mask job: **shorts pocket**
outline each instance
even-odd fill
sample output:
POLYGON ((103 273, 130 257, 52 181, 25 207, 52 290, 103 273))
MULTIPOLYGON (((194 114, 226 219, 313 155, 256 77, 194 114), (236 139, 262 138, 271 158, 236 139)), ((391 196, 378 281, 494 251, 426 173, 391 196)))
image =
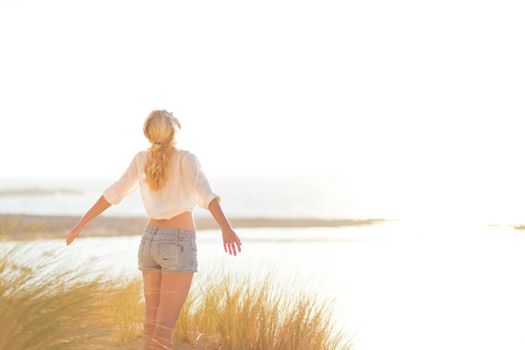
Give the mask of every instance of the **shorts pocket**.
POLYGON ((169 265, 179 265, 185 252, 189 247, 185 246, 183 241, 170 241, 168 242, 161 242, 159 245, 159 256, 163 262, 169 265))

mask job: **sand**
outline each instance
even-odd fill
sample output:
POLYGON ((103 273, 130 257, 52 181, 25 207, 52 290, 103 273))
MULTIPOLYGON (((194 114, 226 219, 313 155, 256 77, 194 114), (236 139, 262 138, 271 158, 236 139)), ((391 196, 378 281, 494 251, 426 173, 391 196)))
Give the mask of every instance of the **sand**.
MULTIPOLYGON (((80 219, 80 216, 59 216, 12 214, 0 214, 0 239, 9 240, 25 240, 59 238, 65 238, 69 232, 80 219)), ((355 219, 327 219, 305 218, 227 218, 234 228, 286 227, 329 227, 344 226, 367 225, 384 222, 389 220, 377 218, 355 219)), ((85 237, 90 236, 118 236, 141 235, 149 219, 145 216, 135 216, 125 217, 100 215, 94 219, 82 230, 81 235, 85 237)), ((219 230, 220 228, 212 217, 208 218, 195 217, 195 224, 197 231, 208 230, 219 230)))

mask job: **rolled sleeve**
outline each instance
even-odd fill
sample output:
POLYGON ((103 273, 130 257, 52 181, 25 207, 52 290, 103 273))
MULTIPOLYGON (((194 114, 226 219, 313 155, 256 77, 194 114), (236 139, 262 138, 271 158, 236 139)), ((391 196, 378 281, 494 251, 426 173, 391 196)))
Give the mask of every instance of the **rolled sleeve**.
POLYGON ((206 197, 201 199, 199 203, 199 206, 205 209, 209 209, 209 205, 211 201, 215 198, 218 198, 219 203, 221 200, 221 199, 220 195, 217 194, 212 192, 206 197))
POLYGON ((103 191, 103 196, 110 204, 115 205, 120 203, 122 199, 133 192, 139 185, 138 180, 138 174, 137 169, 136 160, 138 153, 137 153, 132 160, 128 167, 125 171, 121 177, 110 186, 103 191))
POLYGON ((192 185, 192 193, 196 203, 197 204, 204 209, 209 209, 209 204, 214 198, 218 198, 219 201, 221 201, 221 196, 213 191, 209 182, 204 172, 198 159, 195 154, 188 152, 184 164, 184 170, 186 174, 189 178, 192 185))

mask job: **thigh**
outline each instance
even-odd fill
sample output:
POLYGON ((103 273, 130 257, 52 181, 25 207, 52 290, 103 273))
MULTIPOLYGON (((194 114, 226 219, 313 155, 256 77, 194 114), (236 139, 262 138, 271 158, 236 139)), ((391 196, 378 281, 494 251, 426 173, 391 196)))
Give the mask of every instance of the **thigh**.
POLYGON ((160 300, 157 318, 167 321, 175 322, 188 296, 194 274, 193 272, 163 272, 161 275, 160 300))
POLYGON ((159 269, 153 270, 142 271, 143 279, 143 285, 145 301, 148 308, 152 307, 156 309, 158 305, 160 300, 161 280, 161 273, 159 269))

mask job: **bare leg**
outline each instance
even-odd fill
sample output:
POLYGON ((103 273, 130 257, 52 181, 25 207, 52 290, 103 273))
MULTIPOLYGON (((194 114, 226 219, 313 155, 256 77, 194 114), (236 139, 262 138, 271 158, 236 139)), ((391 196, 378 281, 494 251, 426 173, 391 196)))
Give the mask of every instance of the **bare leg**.
POLYGON ((144 326, 143 343, 144 341, 144 349, 149 350, 153 349, 152 341, 151 341, 155 327, 157 310, 160 300, 160 293, 161 275, 160 270, 142 271, 145 301, 144 326))
POLYGON ((159 308, 156 315, 156 325, 153 337, 153 342, 158 345, 157 349, 172 349, 172 333, 181 310, 185 302, 189 292, 193 278, 194 272, 172 272, 162 273, 161 282, 159 308))

